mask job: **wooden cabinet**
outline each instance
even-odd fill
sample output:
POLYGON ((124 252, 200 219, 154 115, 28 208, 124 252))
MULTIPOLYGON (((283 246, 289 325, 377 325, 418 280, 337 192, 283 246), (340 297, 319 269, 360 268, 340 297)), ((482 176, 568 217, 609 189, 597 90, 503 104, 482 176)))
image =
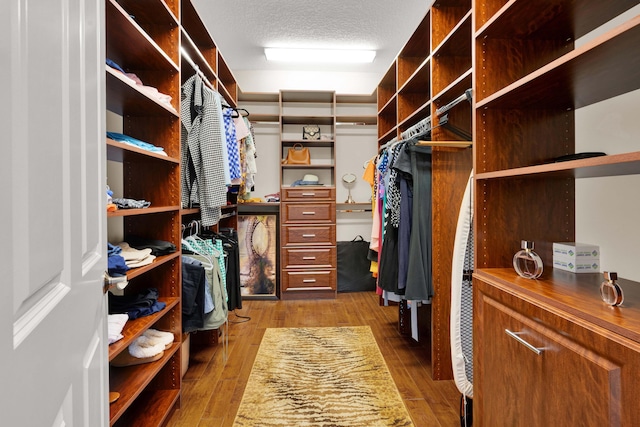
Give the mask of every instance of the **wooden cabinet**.
POLYGON ((576 179, 637 175, 640 171, 640 152, 632 151, 588 159, 554 162, 555 158, 577 152, 575 118, 579 109, 640 89, 640 16, 621 19, 583 44, 573 42, 636 5, 638 1, 601 2, 585 0, 575 2, 551 1, 476 1, 474 7, 474 138, 475 199, 476 321, 474 328, 474 372, 480 372, 474 379, 474 418, 479 425, 635 425, 640 413, 632 395, 638 387, 640 313, 637 309, 640 296, 635 291, 637 283, 625 282, 625 306, 613 309, 600 302, 598 288, 602 275, 564 273, 552 268, 552 242, 576 241, 576 179), (540 280, 519 279, 510 265, 522 239, 533 240, 546 270, 540 280), (544 348, 538 356, 503 331, 512 328, 535 347, 544 348))
POLYGON ((331 188, 329 194, 319 191, 318 200, 310 199, 295 191, 288 192, 282 191, 284 196, 281 205, 281 295, 282 299, 295 298, 335 298, 336 292, 336 214, 335 201, 322 200, 324 196, 335 200, 335 188, 331 188), (299 197, 306 197, 301 202, 299 197))
MULTIPOLYGON (((124 240, 133 235, 172 242, 179 248, 180 233, 179 218, 180 204, 179 179, 180 175, 179 78, 179 6, 177 1, 151 1, 143 2, 106 0, 106 56, 128 72, 134 73, 144 84, 172 97, 170 102, 162 102, 145 88, 114 68, 106 67, 106 107, 112 116, 119 117, 119 127, 108 130, 128 135, 162 148, 166 155, 151 152, 107 138, 107 160, 116 166, 110 170, 107 182, 114 187, 121 187, 122 193, 115 196, 152 202, 150 208, 121 210, 108 214, 108 236, 118 235, 117 241, 124 240)), ((181 382, 180 373, 181 314, 180 251, 171 254, 160 256, 150 265, 130 270, 126 275, 129 283, 124 293, 133 295, 147 288, 158 288, 161 301, 167 305, 160 312, 128 322, 123 331, 124 338, 109 347, 109 361, 113 359, 149 328, 173 332, 175 339, 159 361, 128 367, 110 367, 109 389, 120 394, 119 399, 110 405, 110 425, 120 426, 141 425, 150 426, 161 425, 173 407, 179 402, 181 382)))
MULTIPOLYGON (((589 282, 596 290, 601 278, 600 274, 581 275, 579 281, 575 274, 554 270, 551 280, 537 281, 518 278, 512 270, 502 269, 489 275, 479 272, 474 281, 474 336, 476 340, 474 359, 474 421, 481 426, 512 426, 516 425, 539 426, 559 425, 612 426, 633 425, 640 414, 635 395, 640 383, 640 344, 638 340, 638 307, 612 309, 603 305, 597 296, 583 286, 589 282), (621 323, 619 317, 629 308, 635 318, 621 323), (619 330, 621 326, 633 328, 628 331, 619 330), (562 293, 562 298, 556 298, 555 293, 562 293)), ((633 292, 631 297, 637 302, 638 292, 633 292)))
POLYGON ((288 150, 299 143, 310 151, 311 165, 281 164, 281 228, 280 233, 282 269, 281 276, 281 298, 336 298, 336 262, 335 153, 336 115, 336 94, 331 91, 280 91, 279 97, 280 113, 280 136, 282 159, 286 158, 288 150), (304 125, 317 125, 320 129, 320 139, 315 140, 303 139, 303 129, 304 125), (308 175, 318 177, 318 185, 297 185, 308 175), (318 247, 323 247, 324 252, 318 252, 318 247))
MULTIPOLYGON (((451 270, 457 215, 472 165, 472 107, 469 101, 457 102, 472 86, 472 21, 471 0, 436 0, 391 65, 377 87, 378 101, 378 144, 382 145, 396 138, 401 139, 430 117, 431 133, 420 138, 432 147, 432 274, 434 293, 430 312, 431 353, 430 357, 434 379, 452 379, 449 330, 451 281, 451 270)), ((409 317, 403 317, 399 322, 409 324, 409 317)), ((402 316, 410 316, 410 310, 404 310, 402 316)))

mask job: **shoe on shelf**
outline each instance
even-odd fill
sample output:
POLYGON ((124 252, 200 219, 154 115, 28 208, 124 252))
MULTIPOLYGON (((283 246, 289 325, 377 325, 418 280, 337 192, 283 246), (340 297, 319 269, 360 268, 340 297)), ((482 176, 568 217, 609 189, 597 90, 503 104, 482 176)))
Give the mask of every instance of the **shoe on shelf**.
POLYGON ((168 350, 174 342, 174 334, 170 332, 166 332, 153 329, 147 329, 140 338, 144 337, 148 339, 148 342, 152 345, 156 344, 161 343, 165 346, 165 350, 168 350))

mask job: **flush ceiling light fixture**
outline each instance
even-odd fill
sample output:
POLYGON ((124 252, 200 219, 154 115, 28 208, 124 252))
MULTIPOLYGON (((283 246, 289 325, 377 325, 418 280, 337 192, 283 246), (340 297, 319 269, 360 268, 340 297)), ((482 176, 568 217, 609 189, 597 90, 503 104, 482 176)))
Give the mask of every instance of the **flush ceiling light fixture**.
POLYGON ((291 48, 264 48, 267 61, 317 63, 372 63, 376 54, 374 50, 320 49, 291 48))

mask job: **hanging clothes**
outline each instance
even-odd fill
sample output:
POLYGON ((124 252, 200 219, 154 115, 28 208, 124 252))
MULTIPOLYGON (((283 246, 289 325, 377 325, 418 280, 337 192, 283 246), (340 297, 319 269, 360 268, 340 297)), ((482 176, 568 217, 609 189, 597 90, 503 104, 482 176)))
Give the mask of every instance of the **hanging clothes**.
POLYGON ((241 177, 241 170, 239 146, 236 134, 236 127, 234 121, 234 116, 235 110, 227 108, 223 110, 225 137, 228 155, 228 160, 231 182, 233 184, 238 184, 241 177))
MULTIPOLYGON (((203 330, 208 330, 217 329, 227 321, 228 311, 227 302, 225 296, 225 286, 222 277, 219 264, 215 262, 203 268, 207 278, 207 285, 212 296, 213 300, 213 310, 205 314, 203 320, 203 325, 198 329, 203 330)), ((194 259, 205 262, 208 260, 208 257, 201 255, 191 255, 194 259)))
POLYGON ((241 285, 240 278, 240 262, 238 238, 237 230, 232 229, 221 229, 220 236, 226 256, 227 263, 226 264, 227 273, 226 278, 226 287, 228 298, 228 310, 242 309, 241 285))
POLYGON ((411 230, 405 297, 408 300, 428 301, 433 295, 433 289, 431 268, 432 242, 432 205, 431 192, 432 188, 431 175, 431 146, 409 145, 411 171, 406 170, 406 166, 402 170, 406 173, 411 173, 413 185, 413 196, 411 230))
POLYGON ((257 155, 257 151, 255 143, 254 130, 252 125, 249 121, 247 117, 242 117, 246 127, 250 130, 244 139, 244 185, 247 191, 251 191, 255 184, 255 177, 258 172, 256 160, 257 155))
POLYGON ((203 328, 204 322, 205 286, 206 286, 204 269, 201 263, 189 257, 182 257, 182 328, 185 333, 191 332, 203 328))
POLYGON ((191 207, 193 202, 197 202, 200 207, 203 226, 211 226, 218 223, 221 213, 221 206, 226 205, 227 196, 223 158, 223 145, 225 140, 222 124, 220 120, 222 108, 219 97, 215 96, 213 91, 204 85, 202 78, 197 74, 186 81, 182 88, 181 113, 182 132, 181 137, 181 174, 182 208, 191 207))

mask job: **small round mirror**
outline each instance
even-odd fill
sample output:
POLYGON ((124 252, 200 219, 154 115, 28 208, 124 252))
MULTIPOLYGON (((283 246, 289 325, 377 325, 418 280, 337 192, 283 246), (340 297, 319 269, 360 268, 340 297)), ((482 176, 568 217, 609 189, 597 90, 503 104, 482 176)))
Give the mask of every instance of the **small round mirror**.
POLYGON ((348 199, 344 202, 350 204, 355 203, 355 202, 351 194, 351 189, 352 185, 356 182, 357 178, 355 174, 349 173, 347 173, 342 176, 342 180, 346 185, 348 189, 348 199))
POLYGON ((354 174, 350 173, 346 173, 348 174, 344 174, 342 177, 343 182, 350 184, 354 183, 357 179, 357 178, 354 174))

